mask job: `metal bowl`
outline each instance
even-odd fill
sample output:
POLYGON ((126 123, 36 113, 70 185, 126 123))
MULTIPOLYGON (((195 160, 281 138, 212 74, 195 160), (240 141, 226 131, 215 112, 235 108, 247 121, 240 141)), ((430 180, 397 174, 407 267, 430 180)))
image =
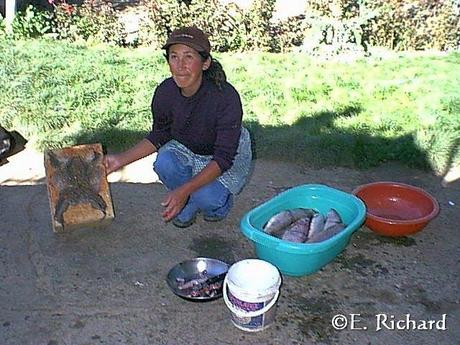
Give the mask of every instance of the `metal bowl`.
POLYGON ((200 257, 198 258, 187 260, 180 263, 173 267, 169 272, 166 278, 167 283, 171 290, 177 295, 188 300, 201 301, 207 301, 222 297, 222 288, 218 289, 213 296, 191 296, 190 289, 179 289, 179 282, 184 280, 187 281, 201 277, 205 277, 211 279, 223 280, 229 268, 229 265, 222 261, 216 259, 200 257))

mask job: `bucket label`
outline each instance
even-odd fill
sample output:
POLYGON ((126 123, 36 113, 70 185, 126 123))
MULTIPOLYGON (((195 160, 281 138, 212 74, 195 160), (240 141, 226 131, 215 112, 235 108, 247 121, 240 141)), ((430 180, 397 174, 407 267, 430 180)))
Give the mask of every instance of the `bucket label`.
POLYGON ((228 296, 231 303, 237 308, 242 310, 246 312, 251 312, 259 310, 263 308, 264 306, 264 302, 255 303, 247 302, 241 300, 232 295, 230 291, 228 291, 228 296))
MULTIPOLYGON (((260 330, 266 327, 274 320, 275 314, 275 307, 260 315, 251 317, 241 317, 233 313, 232 314, 232 320, 236 326, 243 329, 252 330, 260 330)), ((227 293, 229 300, 235 308, 239 309, 246 312, 252 312, 263 309, 270 301, 262 302, 256 302, 254 303, 243 301, 232 295, 230 291, 227 291, 227 293)))

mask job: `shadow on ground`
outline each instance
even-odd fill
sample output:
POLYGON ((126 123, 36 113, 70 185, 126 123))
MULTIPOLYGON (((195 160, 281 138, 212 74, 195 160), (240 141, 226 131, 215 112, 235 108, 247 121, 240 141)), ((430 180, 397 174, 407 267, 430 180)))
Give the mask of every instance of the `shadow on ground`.
MULTIPOLYGON (((338 166, 362 169, 378 166, 380 164, 393 161, 411 167, 432 171, 432 167, 426 153, 418 147, 413 134, 405 134, 395 138, 388 138, 382 135, 373 135, 365 125, 354 130, 345 130, 336 126, 334 121, 355 116, 363 110, 358 106, 346 107, 339 112, 321 112, 309 117, 303 117, 291 125, 266 126, 254 121, 245 121, 244 125, 250 130, 253 149, 254 158, 274 160, 304 164, 317 168, 338 166)), ((127 130, 115 128, 106 128, 88 132, 84 131, 65 139, 76 144, 101 143, 106 151, 113 152, 121 151, 130 147, 146 136, 147 132, 127 130)), ((457 141, 457 147, 452 147, 447 162, 449 168, 453 161, 458 145, 457 141)))
POLYGON ((359 107, 345 107, 341 112, 321 112, 309 117, 303 117, 291 125, 264 126, 257 122, 246 122, 252 137, 255 157, 260 158, 294 162, 319 168, 330 166, 350 167, 359 169, 373 167, 386 162, 393 161, 409 166, 426 170, 432 170, 427 154, 417 146, 413 134, 405 134, 395 138, 372 135, 365 124, 360 128, 353 130, 345 130, 336 126, 334 122, 343 118, 349 118, 358 114, 363 110, 359 107))

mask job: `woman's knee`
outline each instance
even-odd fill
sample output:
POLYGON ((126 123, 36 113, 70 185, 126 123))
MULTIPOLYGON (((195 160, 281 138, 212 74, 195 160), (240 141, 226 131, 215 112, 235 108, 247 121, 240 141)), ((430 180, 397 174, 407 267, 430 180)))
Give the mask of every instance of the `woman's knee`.
POLYGON ((174 189, 183 184, 190 179, 192 174, 191 167, 186 166, 182 165, 180 161, 174 153, 168 150, 164 150, 159 152, 154 163, 153 168, 155 172, 168 189, 174 189))
POLYGON ((201 188, 193 193, 194 202, 198 205, 200 209, 205 210, 212 210, 226 205, 231 197, 231 193, 219 182, 215 181, 201 188))
POLYGON ((176 170, 177 164, 177 159, 174 153, 170 151, 160 151, 158 153, 154 163, 153 166, 154 171, 158 174, 160 178, 161 178, 169 173, 176 170))

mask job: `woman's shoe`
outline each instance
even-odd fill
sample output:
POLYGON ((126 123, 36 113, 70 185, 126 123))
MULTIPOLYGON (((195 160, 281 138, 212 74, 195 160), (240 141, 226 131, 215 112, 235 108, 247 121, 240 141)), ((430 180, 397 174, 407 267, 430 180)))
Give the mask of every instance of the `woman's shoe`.
POLYGON ((186 221, 182 221, 177 218, 177 217, 172 220, 172 224, 177 227, 182 228, 186 228, 194 224, 196 219, 196 216, 193 216, 190 220, 186 221))
POLYGON ((222 221, 225 217, 226 216, 209 215, 204 215, 203 218, 205 221, 210 222, 217 222, 222 221))

